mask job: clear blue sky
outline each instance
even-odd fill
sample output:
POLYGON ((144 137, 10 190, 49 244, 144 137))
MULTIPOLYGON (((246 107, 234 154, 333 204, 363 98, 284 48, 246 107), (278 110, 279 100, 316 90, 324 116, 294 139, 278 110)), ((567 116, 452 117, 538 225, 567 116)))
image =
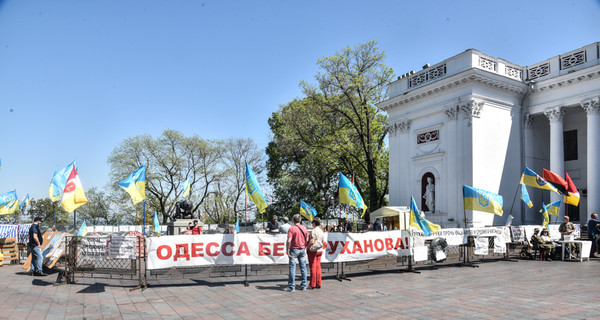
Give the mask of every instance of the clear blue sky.
POLYGON ((387 55, 386 63, 398 75, 421 68, 425 63, 436 63, 470 48, 525 66, 600 40, 600 0, 545 1, 276 1, 158 1, 0 0, 0 160, 0 194, 16 189, 21 199, 29 192, 33 198, 46 197, 49 183, 55 168, 77 159, 83 188, 105 187, 109 182, 107 159, 113 148, 126 138, 142 134, 159 135, 164 129, 176 129, 187 135, 197 134, 206 139, 252 137, 262 149, 267 145, 270 133, 267 120, 279 106, 301 96, 298 85, 301 80, 314 81, 317 59, 358 43, 375 40, 387 55))

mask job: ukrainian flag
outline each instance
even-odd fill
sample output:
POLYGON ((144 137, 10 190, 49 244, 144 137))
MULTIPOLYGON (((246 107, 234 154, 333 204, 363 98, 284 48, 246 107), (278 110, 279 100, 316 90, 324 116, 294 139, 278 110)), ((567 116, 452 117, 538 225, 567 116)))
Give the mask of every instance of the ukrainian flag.
POLYGON ((416 228, 420 229, 424 232, 427 237, 438 232, 442 228, 438 225, 430 222, 422 217, 418 209, 415 201, 413 197, 411 197, 410 214, 410 225, 416 228))
POLYGON ((538 212, 543 213, 543 211, 547 211, 547 213, 557 216, 559 215, 560 208, 562 203, 562 200, 558 200, 558 201, 552 203, 546 206, 544 205, 542 209, 538 212))
POLYGON ((191 177, 188 177, 184 183, 181 187, 181 191, 183 192, 183 196, 186 197, 188 197, 190 193, 191 187, 191 177))
POLYGON ((29 206, 30 204, 29 194, 28 193, 23 201, 19 206, 19 210, 22 211, 24 207, 29 206))
POLYGON ((503 213, 502 205, 503 207, 503 197, 497 194, 487 191, 480 189, 474 188, 469 186, 463 185, 464 210, 472 210, 486 212, 496 214, 502 217, 503 213))
POLYGON ((317 211, 314 208, 303 201, 301 199, 300 204, 300 214, 310 221, 312 222, 314 217, 318 216, 317 215, 317 211))
POLYGON ((124 180, 117 184, 124 189, 131 197, 134 205, 144 200, 145 199, 146 171, 146 167, 147 166, 143 165, 138 168, 129 176, 124 180))
POLYGON ((542 209, 539 211, 543 213, 542 214, 544 218, 542 225, 549 230, 548 225, 550 221, 547 208, 543 201, 542 203, 542 209))
POLYGON ((536 173, 527 167, 525 167, 524 171, 521 178, 520 183, 545 190, 553 191, 560 194, 560 193, 556 187, 549 183, 544 179, 536 173))
POLYGON ((261 191, 255 176, 250 166, 246 163, 246 193, 249 197, 256 205, 260 213, 264 213, 268 206, 261 191))
POLYGON ((84 220, 79 230, 78 235, 80 237, 82 237, 88 234, 87 228, 86 221, 84 220))
POLYGON ((14 213, 19 206, 19 203, 17 195, 16 190, 15 190, 8 192, 0 196, 0 215, 11 214, 9 213, 14 213))
POLYGON ((155 212, 153 220, 154 229, 155 233, 159 236, 161 236, 161 227, 157 216, 157 212, 155 209, 155 212))
POLYGON ((531 201, 527 190, 525 185, 523 184, 521 184, 521 198, 524 203, 526 203, 529 208, 531 208, 533 205, 532 201, 531 201))
POLYGON ((348 204, 364 210, 361 217, 365 214, 367 207, 364 202, 360 194, 355 186, 351 183, 349 179, 340 172, 339 175, 339 202, 344 204, 348 204))

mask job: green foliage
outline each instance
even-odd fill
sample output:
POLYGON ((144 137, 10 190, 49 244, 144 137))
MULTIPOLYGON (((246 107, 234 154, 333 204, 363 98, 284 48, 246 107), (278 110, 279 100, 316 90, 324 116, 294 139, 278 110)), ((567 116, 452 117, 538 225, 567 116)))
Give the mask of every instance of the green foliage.
POLYGON ((393 70, 384 65, 385 54, 378 49, 375 42, 371 41, 352 48, 348 47, 331 57, 325 57, 317 62, 321 71, 316 75, 317 87, 302 81, 301 86, 306 97, 301 100, 295 100, 280 108, 268 121, 274 136, 267 147, 268 160, 267 165, 269 181, 274 185, 275 200, 273 207, 287 215, 298 212, 292 205, 302 200, 312 204, 323 217, 336 216, 338 171, 347 175, 356 174, 356 184, 370 210, 374 210, 386 204, 386 195, 388 191, 388 151, 385 144, 387 116, 382 113, 373 105, 383 100, 387 86, 393 79, 393 70))

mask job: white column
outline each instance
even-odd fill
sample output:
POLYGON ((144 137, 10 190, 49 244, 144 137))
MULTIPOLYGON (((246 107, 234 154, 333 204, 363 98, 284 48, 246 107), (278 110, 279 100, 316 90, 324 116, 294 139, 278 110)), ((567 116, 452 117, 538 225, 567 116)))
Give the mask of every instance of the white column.
POLYGON ((587 218, 586 220, 590 218, 592 213, 596 213, 600 214, 600 102, 599 97, 582 102, 582 106, 587 114, 587 188, 588 192, 587 201, 587 218))
MULTIPOLYGON (((533 123, 534 122, 533 115, 528 114, 524 116, 523 128, 524 138, 523 136, 525 166, 530 168, 534 168, 534 159, 535 157, 534 152, 533 123)), ((523 221, 521 221, 521 224, 531 224, 538 220, 539 215, 534 207, 530 210, 528 206, 524 206, 523 221)), ((535 192, 529 192, 530 198, 533 203, 538 203, 535 198, 535 192)), ((533 191, 531 188, 528 190, 533 191)))
POLYGON ((414 170, 414 165, 410 158, 411 157, 410 128, 410 120, 405 120, 397 123, 397 138, 399 147, 399 157, 402 160, 397 164, 399 167, 399 177, 400 181, 399 188, 399 192, 396 205, 401 206, 405 206, 410 205, 410 199, 412 188, 412 183, 411 174, 414 170))
MULTIPOLYGON (((563 122, 564 112, 561 107, 556 107, 544 112, 550 123, 550 171, 564 177, 564 155, 563 132, 563 122)), ((551 192, 551 203, 562 199, 563 197, 557 193, 551 192)))
POLYGON ((459 180, 458 182, 459 161, 459 157, 463 155, 458 151, 458 144, 459 138, 457 129, 459 106, 453 106, 444 111, 448 117, 446 137, 442 137, 445 139, 447 148, 446 151, 446 164, 447 166, 445 174, 441 175, 446 177, 445 182, 445 190, 447 194, 446 198, 447 200, 446 205, 447 217, 454 219, 454 223, 448 223, 448 226, 454 227, 459 226, 463 218, 462 206, 459 201, 462 197, 461 193, 462 189, 459 180))

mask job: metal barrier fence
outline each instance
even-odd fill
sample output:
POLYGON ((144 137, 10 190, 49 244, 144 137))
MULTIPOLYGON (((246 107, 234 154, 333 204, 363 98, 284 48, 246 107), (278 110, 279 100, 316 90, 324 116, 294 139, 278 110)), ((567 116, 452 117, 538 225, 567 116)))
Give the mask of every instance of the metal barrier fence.
POLYGON ((75 283, 77 278, 94 278, 115 279, 138 280, 138 286, 131 290, 146 287, 145 278, 145 261, 146 251, 145 240, 143 236, 135 236, 137 246, 135 257, 131 258, 115 258, 110 256, 107 252, 96 251, 94 255, 85 254, 81 247, 82 243, 91 239, 102 238, 109 239, 109 237, 87 237, 69 236, 66 238, 65 261, 65 279, 67 283, 75 283))
MULTIPOLYGON (((146 239, 141 236, 136 236, 138 248, 134 259, 110 258, 108 254, 90 258, 82 253, 82 237, 70 236, 66 238, 65 261, 65 279, 67 283, 75 283, 77 278, 95 278, 133 280, 137 280, 138 286, 130 290, 147 288, 147 282, 175 279, 196 279, 204 277, 245 277, 244 284, 248 286, 248 276, 283 275, 287 276, 288 264, 258 265, 221 265, 186 267, 175 267, 167 269, 147 270, 146 265, 146 239)), ((495 259, 499 260, 506 259, 511 255, 518 255, 517 248, 509 245, 505 254, 500 254, 488 251, 488 255, 475 255, 473 242, 471 238, 465 245, 447 247, 447 257, 441 262, 436 262, 430 255, 426 261, 414 262, 413 256, 389 257, 370 260, 330 263, 332 262, 322 262, 322 274, 329 274, 335 273, 338 280, 349 280, 347 272, 363 272, 371 270, 408 271, 417 272, 414 267, 428 267, 439 265, 477 266, 472 262, 495 259)), ((489 248, 493 248, 493 238, 489 238, 489 248)))

